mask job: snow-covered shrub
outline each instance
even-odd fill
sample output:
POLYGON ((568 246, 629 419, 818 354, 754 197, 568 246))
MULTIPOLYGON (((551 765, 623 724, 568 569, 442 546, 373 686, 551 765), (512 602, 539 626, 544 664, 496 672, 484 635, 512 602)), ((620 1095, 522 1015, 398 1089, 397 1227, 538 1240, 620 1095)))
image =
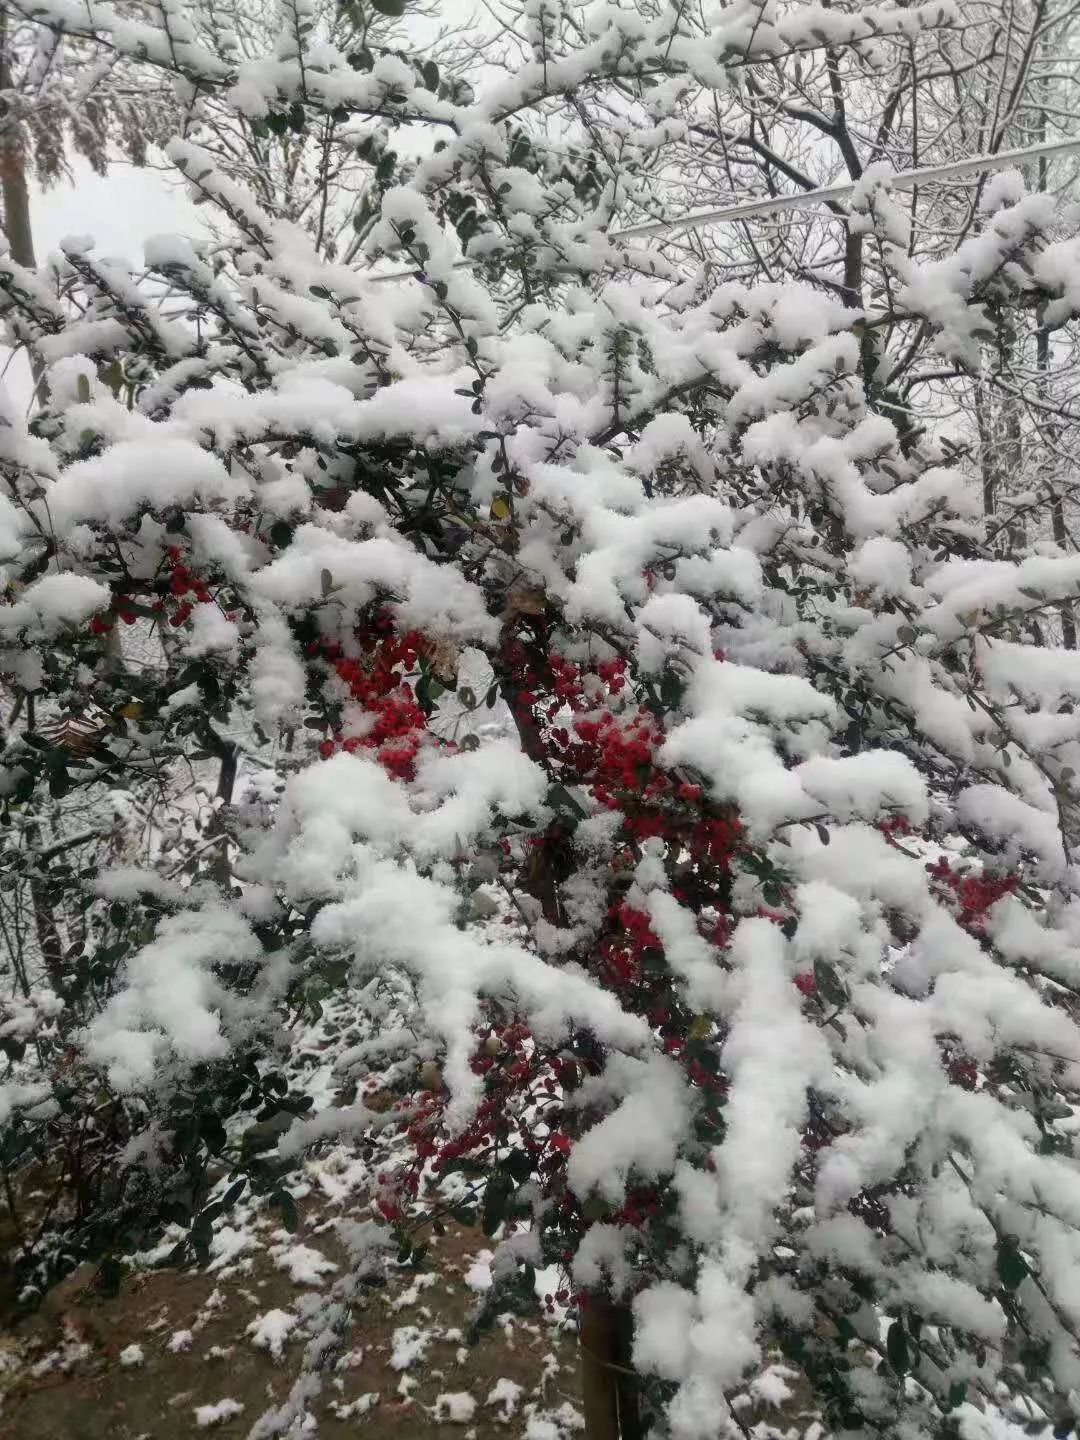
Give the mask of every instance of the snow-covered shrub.
MULTIPOLYGON (((865 336, 882 328, 969 365, 1002 306, 1070 324, 1075 302, 1049 197, 998 187, 982 225, 935 263, 911 261, 880 172, 855 197, 852 233, 873 234, 883 291, 862 303, 813 277, 714 276, 610 233, 621 186, 632 214, 648 201, 643 146, 559 149, 541 124, 550 98, 601 92, 633 111, 655 74, 721 93, 730 75, 788 56, 936 34, 945 10, 733 7, 703 41, 651 12, 597 6, 571 50, 540 56, 556 20, 534 6, 536 60, 475 94, 414 62, 283 41, 275 63, 233 64, 185 35, 50 0, 30 12, 41 23, 87 28, 209 90, 261 133, 335 123, 373 171, 362 247, 347 264, 256 201, 210 148, 177 138, 169 158, 235 241, 226 249, 157 236, 139 277, 74 242, 37 274, 0 260, 8 326, 44 366, 43 404, 28 424, 9 406, 0 433, 7 591, 0 617, 5 682, 23 698, 2 759, 8 811, 121 787, 161 799, 145 865, 74 877, 92 921, 51 967, 43 1067, 24 1052, 2 1093, 9 1164, 63 1150, 94 1110, 95 1187, 52 1234, 54 1269, 84 1254, 115 1256, 168 1219, 188 1227, 178 1253, 206 1254, 215 1218, 247 1183, 269 1188, 288 1221, 293 1201, 241 1123, 290 1120, 280 1154, 394 1124, 408 1157, 373 1185, 375 1208, 409 1249, 444 1210, 503 1236, 493 1266, 498 1297, 553 1263, 566 1273, 552 1304, 612 1297, 633 1315, 633 1353, 656 1434, 702 1440, 738 1427, 729 1402, 782 1350, 811 1381, 833 1426, 928 1432, 958 1408, 1020 1387, 1059 1422, 1079 1389, 1080 1204, 1070 1127, 1078 1081, 1076 791, 1079 661, 1037 627, 1077 595, 1080 562, 1050 543, 1003 555, 990 542, 975 479, 926 417, 903 431, 865 336), (345 986, 355 999, 357 1039, 341 1060, 357 1098, 309 1117, 284 1075, 293 1020, 345 986), (435 139, 411 161, 348 130, 352 116, 428 127, 435 139), (206 1165, 224 1155, 235 1187, 206 1205, 206 1165), (390 284, 364 274, 382 256, 410 272, 390 284), (75 744, 91 696, 101 721, 75 744)), ((256 1434, 301 1424, 310 1376, 256 1434)))

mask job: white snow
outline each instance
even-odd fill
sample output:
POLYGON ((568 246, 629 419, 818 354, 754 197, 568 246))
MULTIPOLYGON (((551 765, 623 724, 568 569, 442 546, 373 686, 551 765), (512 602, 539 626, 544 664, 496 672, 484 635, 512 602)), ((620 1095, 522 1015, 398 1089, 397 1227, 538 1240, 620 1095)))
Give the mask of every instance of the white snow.
POLYGON ((440 1394, 436 1397, 432 1412, 436 1421, 457 1424, 468 1424, 474 1417, 477 1407, 477 1401, 467 1392, 450 1392, 440 1394))
POLYGON ((283 1356, 285 1344, 289 1335, 299 1322, 297 1316, 288 1311, 277 1308, 272 1308, 249 1323, 246 1330, 256 1348, 267 1350, 273 1360, 280 1361, 283 1356))
POLYGON ((242 1413, 244 1409, 243 1404, 230 1397, 226 1397, 216 1402, 196 1407, 194 1411, 196 1425, 200 1428, 209 1428, 224 1423, 242 1413))

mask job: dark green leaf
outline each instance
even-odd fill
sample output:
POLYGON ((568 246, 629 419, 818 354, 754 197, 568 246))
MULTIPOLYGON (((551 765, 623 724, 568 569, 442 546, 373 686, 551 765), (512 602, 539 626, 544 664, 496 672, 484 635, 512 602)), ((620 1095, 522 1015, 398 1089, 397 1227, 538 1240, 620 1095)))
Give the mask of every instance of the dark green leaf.
POLYGON ((220 1119, 217 1115, 208 1112, 201 1116, 199 1122, 200 1133, 209 1150, 214 1153, 218 1153, 223 1149, 226 1142, 226 1131, 220 1119))
POLYGON ((846 1003, 848 998, 846 989, 836 971, 828 962, 819 959, 814 962, 814 975, 818 990, 824 1000, 831 1005, 840 1006, 846 1003))
POLYGON ((910 1368, 910 1348, 908 1335, 901 1320, 895 1320, 887 1332, 886 1351, 890 1366, 898 1377, 903 1377, 910 1368))
POLYGON ((299 1218, 294 1199, 288 1191, 281 1190, 273 1193, 270 1198, 270 1204, 280 1209, 283 1227, 291 1233, 295 1232, 299 1225, 299 1218))
POLYGON ((123 1261, 111 1255, 103 1259, 97 1271, 96 1278, 96 1288, 101 1295, 106 1298, 113 1298, 118 1294, 121 1281, 128 1268, 123 1261))
POLYGON ((1030 1270, 1020 1251, 1015 1237, 1005 1236, 999 1242, 997 1249, 997 1272, 1003 1286, 1010 1291, 1015 1290, 1028 1275, 1030 1270))
POLYGON ((482 1227, 485 1235, 492 1236, 498 1229, 505 1215, 511 1192, 511 1183, 507 1177, 495 1175, 489 1182, 485 1190, 482 1213, 482 1227))
POLYGON ((247 1183, 246 1177, 241 1177, 226 1192, 221 1202, 223 1209, 229 1209, 239 1198, 247 1183))
POLYGON ((965 1400, 967 1385, 963 1380, 954 1382, 950 1385, 944 1408, 948 1411, 957 1407, 965 1400))
POLYGON ((505 1162, 505 1168, 510 1177, 519 1184, 524 1183, 532 1177, 533 1171, 533 1162, 525 1150, 513 1150, 505 1162))
POLYGON ((563 818, 571 820, 575 822, 588 816, 588 812, 584 805, 573 796, 566 786, 558 783, 550 787, 545 797, 545 803, 553 809, 563 818))

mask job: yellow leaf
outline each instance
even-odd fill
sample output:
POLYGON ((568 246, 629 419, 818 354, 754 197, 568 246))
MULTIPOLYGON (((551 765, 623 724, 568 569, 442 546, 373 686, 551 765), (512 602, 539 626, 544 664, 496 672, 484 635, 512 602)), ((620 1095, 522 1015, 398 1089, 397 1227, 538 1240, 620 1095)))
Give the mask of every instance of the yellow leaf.
POLYGON ((489 513, 492 520, 503 523, 511 519, 512 515, 512 507, 508 498, 503 495, 498 495, 492 501, 489 513))
POLYGON ((710 1034, 712 1027, 712 1019, 706 1015, 698 1015, 692 1022, 688 1031, 688 1039, 692 1041, 702 1041, 710 1034))
POLYGON ((138 701, 131 701, 124 705, 119 712, 122 717, 129 720, 137 720, 143 715, 144 709, 143 703, 138 701))

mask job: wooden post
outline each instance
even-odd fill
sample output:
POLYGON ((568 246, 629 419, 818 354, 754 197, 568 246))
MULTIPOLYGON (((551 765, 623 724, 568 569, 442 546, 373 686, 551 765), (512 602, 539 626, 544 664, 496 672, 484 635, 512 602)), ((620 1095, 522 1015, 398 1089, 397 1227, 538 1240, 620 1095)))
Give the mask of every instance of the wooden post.
POLYGON ((615 1373, 618 1401, 620 1440, 643 1440, 643 1435, 638 1378, 632 1366, 633 1316, 629 1305, 621 1304, 613 1308, 613 1320, 616 1362, 618 1367, 615 1373))
POLYGON ((585 1424, 585 1440, 620 1440, 619 1405, 616 1364, 618 1350, 614 1308, 605 1296, 589 1295, 581 1299, 579 1311, 579 1339, 581 1358, 583 1405, 585 1424))

